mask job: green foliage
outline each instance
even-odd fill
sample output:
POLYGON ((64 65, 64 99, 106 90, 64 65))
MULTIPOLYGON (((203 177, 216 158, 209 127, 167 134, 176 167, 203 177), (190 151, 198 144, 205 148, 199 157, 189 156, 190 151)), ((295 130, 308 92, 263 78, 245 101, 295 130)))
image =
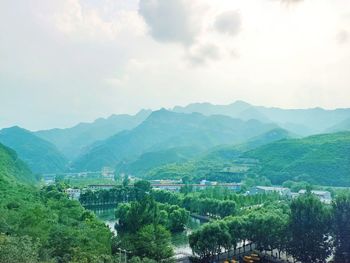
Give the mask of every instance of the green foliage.
POLYGON ((112 115, 106 119, 100 118, 91 123, 80 123, 71 128, 61 129, 42 130, 42 131, 35 132, 36 135, 52 143, 68 158, 72 160, 78 156, 87 147, 99 141, 107 138, 122 131, 131 129, 137 126, 149 116, 150 111, 146 110, 143 110, 133 116, 124 114, 118 115, 112 115))
POLYGON ((333 222, 334 230, 333 228, 334 238, 334 242, 335 250, 334 261, 337 263, 350 263, 350 219, 349 221, 350 215, 350 192, 347 192, 338 196, 333 204, 333 222))
POLYGON ((194 253, 203 259, 211 257, 224 250, 236 249, 239 242, 249 240, 256 244, 259 249, 270 250, 277 249, 282 250, 286 248, 287 239, 285 238, 287 231, 289 210, 285 209, 283 205, 279 203, 256 208, 248 211, 248 213, 240 216, 228 217, 222 220, 215 221, 204 225, 199 229, 193 232, 189 238, 191 247, 194 253))
POLYGON ((38 137, 29 131, 23 129, 16 126, 11 128, 2 129, 0 132, 0 142, 9 147, 15 150, 20 158, 30 167, 33 172, 38 173, 60 172, 64 170, 67 163, 67 161, 64 157, 53 144, 38 137))
POLYGON ((37 263, 39 260, 39 247, 38 242, 34 242, 29 236, 8 236, 4 234, 0 234, 0 262, 13 263, 21 263, 25 262, 30 263, 37 263))
POLYGON ((0 256, 13 258, 13 261, 7 260, 1 262, 31 262, 55 260, 62 263, 67 262, 80 262, 84 258, 90 262, 95 262, 102 257, 111 258, 111 233, 108 228, 91 214, 81 207, 79 202, 69 200, 64 193, 61 185, 54 185, 38 190, 32 186, 20 184, 17 178, 24 178, 33 176, 13 152, 1 146, 0 153, 0 234, 1 251, 7 252, 0 256), (23 261, 21 257, 29 258, 23 261))
POLYGON ((303 195, 292 201, 291 206, 291 214, 289 227, 291 235, 289 246, 289 252, 294 258, 303 263, 308 263, 325 262, 326 258, 331 254, 332 245, 331 247, 330 230, 331 222, 329 209, 322 204, 318 198, 308 192, 307 194, 303 195))
POLYGON ((152 225, 145 225, 138 231, 133 239, 134 252, 133 254, 137 255, 144 258, 144 257, 153 259, 159 262, 164 259, 170 258, 173 254, 171 243, 171 238, 170 234, 163 226, 151 224, 152 225))
MULTIPOLYGON (((134 256, 139 256, 142 258, 150 258, 158 261, 170 258, 173 254, 171 243, 171 235, 168 229, 175 231, 182 230, 188 219, 188 212, 176 206, 166 205, 160 205, 156 203, 152 197, 144 192, 144 197, 128 204, 123 203, 119 204, 116 210, 116 216, 119 220, 119 224, 117 226, 119 231, 118 236, 121 241, 118 245, 127 250, 134 256)), ((144 183, 139 183, 138 191, 142 189, 146 190, 149 186, 144 183)))
POLYGON ((130 161, 124 161, 117 164, 116 171, 119 173, 123 173, 132 174, 138 176, 142 176, 151 170, 158 167, 168 164, 173 163, 177 163, 177 164, 185 162, 195 157, 198 153, 202 151, 200 148, 194 147, 175 147, 168 149, 162 150, 143 153, 135 159, 130 161))
POLYGON ((189 238, 189 242, 190 246, 194 252, 202 258, 207 258, 212 256, 222 251, 223 248, 228 248, 230 245, 230 238, 229 230, 225 222, 215 222, 210 224, 206 224, 200 229, 192 233, 189 238))
POLYGON ((141 259, 140 257, 135 256, 131 258, 128 262, 129 263, 155 263, 157 262, 151 259, 145 258, 141 259))
MULTIPOLYGON (((212 149, 198 158, 190 160, 186 162, 176 163, 169 163, 162 166, 155 167, 146 173, 145 178, 160 179, 175 179, 190 178, 194 181, 198 182, 203 179, 226 182, 238 182, 245 178, 245 173, 250 168, 250 164, 240 163, 239 158, 243 152, 250 150, 269 143, 275 141, 289 137, 289 133, 282 129, 273 129, 250 139, 246 142, 233 146, 219 146, 212 149)), ((258 182, 253 181, 253 177, 250 177, 245 179, 247 184, 253 184, 258 182)), ((267 184, 271 184, 268 179, 264 179, 263 185, 267 184)))
POLYGON ((350 172, 350 132, 340 132, 342 133, 315 135, 301 139, 295 139, 283 140, 266 145, 246 153, 244 157, 254 158, 259 160, 259 164, 257 173, 270 179, 273 184, 281 184, 285 181, 289 180, 298 181, 305 181, 312 184, 339 186, 350 186, 350 177, 348 176, 350 172))
MULTIPOLYGON (((81 169, 98 170, 104 166, 109 166, 114 167, 121 162, 130 160, 134 160, 139 156, 147 152, 157 152, 175 148, 183 148, 190 147, 193 149, 198 149, 197 153, 200 153, 212 147, 225 144, 236 144, 241 143, 250 138, 277 127, 273 124, 267 124, 256 121, 244 121, 224 116, 206 116, 196 113, 190 114, 186 114, 171 112, 164 109, 158 111, 152 112, 148 118, 133 130, 121 132, 95 145, 85 154, 81 156, 73 164, 74 168, 81 169)), ((157 154, 151 155, 157 159, 157 154)), ((157 162, 155 160, 147 163, 157 162)), ((124 172, 121 168, 120 172, 124 172)))
POLYGON ((18 158, 17 153, 13 150, 1 144, 0 145, 0 185, 1 189, 0 194, 4 193, 6 192, 1 192, 6 190, 6 185, 1 183, 5 181, 15 184, 19 182, 28 183, 35 183, 37 180, 37 176, 33 175, 25 163, 24 163, 18 158))

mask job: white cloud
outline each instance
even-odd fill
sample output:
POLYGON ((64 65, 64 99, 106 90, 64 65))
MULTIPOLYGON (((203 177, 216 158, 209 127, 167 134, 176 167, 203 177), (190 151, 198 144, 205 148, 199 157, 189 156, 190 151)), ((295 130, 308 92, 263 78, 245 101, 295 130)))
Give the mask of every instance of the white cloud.
POLYGON ((350 38, 349 32, 347 30, 341 29, 343 30, 339 30, 336 36, 336 39, 339 44, 344 44, 348 42, 349 40, 349 36, 350 38))
POLYGON ((196 12, 200 11, 198 6, 195 1, 177 0, 169 0, 165 1, 161 0, 140 0, 139 11, 140 15, 144 18, 149 27, 151 36, 158 41, 165 42, 174 42, 181 43, 185 45, 189 45, 193 43, 201 30, 201 19, 200 14, 196 13, 196 12))
POLYGON ((242 0, 190 0, 127 0, 54 0, 50 1, 32 0, 0 1, 0 126, 18 125, 34 129, 59 126, 68 126, 80 121, 87 121, 114 113, 133 113, 142 108, 170 107, 195 101, 208 101, 216 103, 229 103, 239 98, 257 104, 291 107, 349 107, 349 84, 350 50, 345 32, 350 32, 350 21, 345 14, 350 14, 350 6, 342 0, 308 0, 287 9, 280 1, 242 0), (339 41, 345 44, 339 46, 339 41))
POLYGON ((233 36, 238 34, 241 28, 241 17, 238 11, 234 10, 232 11, 226 11, 222 13, 217 16, 214 25, 215 29, 222 33, 228 34, 233 36))
POLYGON ((202 44, 197 46, 191 47, 188 51, 188 58, 192 65, 202 65, 211 60, 216 60, 220 59, 220 49, 217 45, 213 44, 202 44))

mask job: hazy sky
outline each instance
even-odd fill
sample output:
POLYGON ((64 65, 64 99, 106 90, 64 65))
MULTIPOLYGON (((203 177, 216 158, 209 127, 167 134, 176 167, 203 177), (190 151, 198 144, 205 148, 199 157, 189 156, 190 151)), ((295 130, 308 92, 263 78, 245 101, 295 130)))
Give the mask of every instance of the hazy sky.
POLYGON ((3 0, 0 3, 0 127, 18 125, 30 129, 70 126, 81 121, 88 121, 115 113, 134 113, 142 108, 157 108, 206 101, 218 104, 227 104, 239 99, 255 104, 290 108, 319 106, 329 108, 350 107, 350 2, 344 0, 163 0, 3 0))

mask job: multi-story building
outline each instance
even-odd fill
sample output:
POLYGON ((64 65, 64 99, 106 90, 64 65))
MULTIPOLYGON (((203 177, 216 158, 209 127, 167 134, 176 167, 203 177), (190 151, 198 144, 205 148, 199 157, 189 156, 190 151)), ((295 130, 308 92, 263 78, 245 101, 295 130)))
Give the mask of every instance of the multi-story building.
POLYGON ((252 187, 249 191, 248 194, 253 195, 257 194, 270 193, 277 193, 281 195, 282 196, 291 196, 291 191, 289 188, 272 186, 254 186, 256 187, 252 187))

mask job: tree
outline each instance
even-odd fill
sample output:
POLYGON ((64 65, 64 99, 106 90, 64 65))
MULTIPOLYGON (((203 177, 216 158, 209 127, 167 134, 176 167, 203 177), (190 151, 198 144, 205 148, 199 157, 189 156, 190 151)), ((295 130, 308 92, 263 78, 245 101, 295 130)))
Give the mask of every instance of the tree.
POLYGON ((118 220, 118 228, 121 230, 125 229, 127 227, 128 219, 128 215, 131 205, 128 203, 119 203, 115 212, 115 216, 118 220))
POLYGON ((173 254, 171 242, 171 237, 170 232, 166 230, 163 226, 159 225, 149 224, 151 225, 146 225, 141 228, 136 234, 134 238, 134 249, 133 254, 137 255, 143 258, 145 257, 153 259, 159 262, 162 260, 170 258, 173 254))
POLYGON ((338 196, 333 204, 333 226, 335 251, 334 260, 337 263, 349 263, 350 261, 350 201, 350 192, 338 196))
POLYGON ((230 236, 228 228, 225 222, 215 222, 213 223, 205 224, 198 230, 193 232, 189 237, 189 243, 191 248, 194 253, 198 255, 203 259, 209 258, 214 256, 221 252, 223 248, 228 249, 230 245, 230 236))
POLYGON ((279 210, 275 210, 272 208, 268 209, 264 209, 255 211, 249 214, 246 218, 246 227, 248 234, 248 239, 255 243, 259 250, 272 250, 280 247, 280 243, 282 240, 282 236, 287 234, 284 231, 288 222, 287 221, 287 217, 279 212, 279 210))
POLYGON ((235 251, 237 249, 237 245, 244 237, 244 221, 242 217, 229 217, 224 221, 226 221, 228 228, 229 233, 231 238, 231 247, 233 247, 235 251))
POLYGON ((189 212, 182 208, 177 208, 179 209, 176 209, 169 214, 169 225, 170 229, 172 232, 176 232, 183 231, 187 222, 188 222, 189 218, 189 212))
POLYGON ((305 194, 292 201, 291 206, 291 216, 289 226, 291 233, 291 238, 289 246, 289 253, 296 259, 304 263, 312 263, 325 262, 326 258, 331 254, 331 247, 332 249, 329 233, 330 235, 330 214, 326 207, 321 203, 319 199, 310 193, 305 194))
POLYGON ((228 200, 226 200, 219 203, 218 212, 221 218, 222 218, 226 217, 230 215, 234 215, 234 214, 236 210, 236 203, 234 201, 228 200))
POLYGON ((137 181, 134 185, 134 188, 135 192, 136 200, 141 200, 146 197, 145 196, 151 192, 151 186, 150 182, 143 180, 139 180, 141 181, 137 181))
POLYGON ((23 262, 34 263, 38 262, 39 246, 38 242, 33 242, 31 238, 27 236, 18 237, 16 236, 8 236, 0 233, 0 262, 13 263, 21 263, 23 262))
POLYGON ((128 175, 124 175, 124 177, 122 183, 123 187, 127 187, 129 184, 129 179, 128 175))

